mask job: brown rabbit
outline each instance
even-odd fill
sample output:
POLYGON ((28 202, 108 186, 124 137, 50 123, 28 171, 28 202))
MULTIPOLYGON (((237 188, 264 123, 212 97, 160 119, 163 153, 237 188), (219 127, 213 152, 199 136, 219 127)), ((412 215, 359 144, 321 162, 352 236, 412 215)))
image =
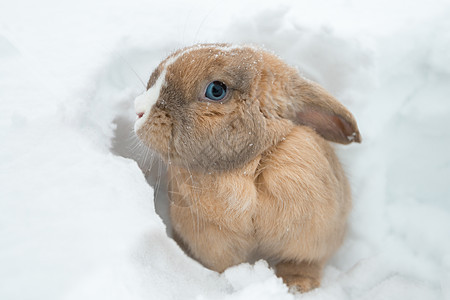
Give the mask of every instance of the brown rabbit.
POLYGON ((300 76, 297 70, 287 65, 274 55, 256 47, 222 44, 203 44, 178 50, 163 61, 151 75, 147 91, 135 100, 137 119, 134 130, 142 141, 161 155, 168 165, 171 220, 176 236, 192 255, 208 268, 221 272, 231 266, 257 258, 264 258, 275 264, 276 272, 287 285, 303 292, 319 286, 322 270, 325 263, 341 244, 345 232, 347 216, 351 207, 351 193, 342 167, 328 141, 345 144, 362 141, 355 119, 345 107, 318 85, 300 76))

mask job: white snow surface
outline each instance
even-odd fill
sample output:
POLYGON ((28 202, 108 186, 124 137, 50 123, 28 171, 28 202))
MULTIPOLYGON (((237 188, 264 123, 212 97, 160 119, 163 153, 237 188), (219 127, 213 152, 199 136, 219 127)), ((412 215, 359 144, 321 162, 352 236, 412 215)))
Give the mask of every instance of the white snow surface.
POLYGON ((138 0, 20 1, 0 0, 0 299, 377 299, 450 299, 450 3, 446 1, 358 1, 354 0, 326 1, 150 1, 138 0), (154 190, 148 182, 157 182, 163 167, 159 162, 148 172, 152 155, 138 146, 132 130, 135 119, 133 99, 146 90, 140 80, 146 82, 156 65, 173 50, 199 42, 233 42, 264 46, 298 68, 302 74, 320 83, 344 103, 356 116, 364 143, 336 147, 352 183, 354 202, 347 239, 326 267, 321 287, 306 294, 292 294, 265 261, 232 267, 221 274, 210 271, 186 255, 166 233, 166 226, 156 210, 166 219, 163 183, 154 204, 154 190))

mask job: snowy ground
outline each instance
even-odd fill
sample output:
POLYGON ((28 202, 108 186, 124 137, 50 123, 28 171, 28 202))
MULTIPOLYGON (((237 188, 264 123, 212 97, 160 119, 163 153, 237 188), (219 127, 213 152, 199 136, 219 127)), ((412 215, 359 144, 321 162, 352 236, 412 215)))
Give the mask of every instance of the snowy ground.
MULTIPOLYGON (((450 299, 450 3, 443 1, 277 1, 198 1, 191 3, 168 0, 162 2, 138 0, 122 1, 16 1, 0 0, 0 299, 376 299, 450 299), (305 295, 292 295, 264 261, 237 266, 220 275, 204 268, 184 254, 166 234, 165 225, 154 209, 153 192, 139 166, 147 171, 151 158, 136 143, 131 131, 134 115, 132 104, 134 97, 145 89, 138 77, 145 81, 159 61, 175 48, 193 43, 217 41, 254 43, 273 50, 290 63, 298 66, 305 75, 319 82, 346 104, 357 118, 363 137, 363 144, 339 147, 338 151, 351 179, 354 193, 354 206, 347 240, 326 268, 322 287, 305 295)), ((162 188, 155 204, 164 217, 164 196, 162 188)), ((154 181, 158 168, 156 163, 149 179, 154 181)))

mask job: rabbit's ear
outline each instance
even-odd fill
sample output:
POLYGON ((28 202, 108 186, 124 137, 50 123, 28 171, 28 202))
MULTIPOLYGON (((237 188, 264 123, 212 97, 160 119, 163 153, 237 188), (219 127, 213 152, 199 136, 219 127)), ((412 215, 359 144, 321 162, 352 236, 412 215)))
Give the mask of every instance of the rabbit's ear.
POLYGON ((338 101, 321 87, 317 84, 302 78, 292 78, 294 81, 291 97, 294 107, 293 111, 287 113, 289 117, 294 123, 311 127, 319 134, 327 140, 343 144, 348 144, 352 142, 361 142, 361 136, 356 122, 352 114, 338 101))

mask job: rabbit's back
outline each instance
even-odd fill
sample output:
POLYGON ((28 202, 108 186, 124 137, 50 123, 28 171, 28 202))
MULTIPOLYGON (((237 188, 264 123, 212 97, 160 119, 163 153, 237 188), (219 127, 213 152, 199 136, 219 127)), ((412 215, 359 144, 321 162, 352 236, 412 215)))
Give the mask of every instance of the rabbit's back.
POLYGON ((341 166, 331 146, 311 129, 303 126, 295 126, 286 138, 261 159, 259 166, 260 172, 255 183, 258 193, 257 210, 255 214, 255 228, 260 253, 267 258, 275 259, 288 257, 294 260, 322 260, 330 256, 340 244, 344 236, 347 216, 351 207, 351 195, 348 183, 341 166))

